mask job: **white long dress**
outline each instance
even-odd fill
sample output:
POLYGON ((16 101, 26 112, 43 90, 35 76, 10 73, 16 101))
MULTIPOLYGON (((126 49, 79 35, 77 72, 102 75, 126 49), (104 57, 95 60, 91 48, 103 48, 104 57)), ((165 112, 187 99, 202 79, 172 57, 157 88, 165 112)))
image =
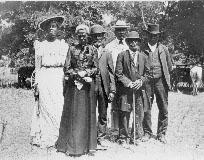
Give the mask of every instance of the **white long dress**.
POLYGON ((56 39, 55 41, 51 42, 46 41, 41 42, 37 41, 34 43, 36 58, 40 55, 42 59, 41 63, 42 67, 36 72, 36 76, 35 83, 37 83, 39 90, 39 99, 38 103, 39 107, 39 115, 36 114, 37 106, 34 108, 32 120, 30 136, 31 136, 31 144, 36 145, 42 148, 50 147, 54 145, 58 137, 61 117, 64 102, 63 93, 63 77, 64 79, 63 67, 67 53, 68 49, 68 44, 64 40, 60 40, 56 39))

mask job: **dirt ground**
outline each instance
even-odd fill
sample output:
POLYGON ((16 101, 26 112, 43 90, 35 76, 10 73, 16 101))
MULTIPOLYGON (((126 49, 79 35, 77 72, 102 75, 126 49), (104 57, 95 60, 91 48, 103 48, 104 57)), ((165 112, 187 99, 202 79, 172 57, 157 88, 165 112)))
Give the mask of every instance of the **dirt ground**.
MULTIPOLYGON (((2 142, 0 142, 0 160, 50 160, 61 159, 98 160, 102 159, 105 160, 130 160, 134 159, 145 160, 200 160, 204 159, 204 91, 197 96, 194 96, 186 94, 169 92, 169 125, 167 135, 168 144, 164 145, 153 139, 145 143, 141 143, 137 146, 130 145, 127 149, 116 143, 109 142, 110 147, 105 151, 97 151, 95 156, 87 156, 87 155, 76 158, 67 157, 61 154, 56 153, 54 150, 44 150, 36 147, 32 147, 29 143, 29 134, 31 121, 31 117, 35 103, 32 92, 29 90, 11 88, 9 89, 0 89, 0 117, 6 120, 7 124, 3 136, 2 142)), ((154 103, 152 112, 153 130, 155 133, 157 125, 157 119, 158 111, 156 106, 154 103)))

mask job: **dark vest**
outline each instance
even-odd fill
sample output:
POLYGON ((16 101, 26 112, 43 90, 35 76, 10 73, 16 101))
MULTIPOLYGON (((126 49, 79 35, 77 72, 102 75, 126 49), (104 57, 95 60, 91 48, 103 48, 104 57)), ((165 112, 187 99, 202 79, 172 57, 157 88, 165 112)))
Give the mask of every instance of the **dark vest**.
POLYGON ((154 79, 155 78, 161 78, 162 76, 162 68, 161 63, 159 57, 159 52, 158 47, 157 47, 154 52, 150 52, 150 66, 151 64, 150 68, 150 72, 154 79))

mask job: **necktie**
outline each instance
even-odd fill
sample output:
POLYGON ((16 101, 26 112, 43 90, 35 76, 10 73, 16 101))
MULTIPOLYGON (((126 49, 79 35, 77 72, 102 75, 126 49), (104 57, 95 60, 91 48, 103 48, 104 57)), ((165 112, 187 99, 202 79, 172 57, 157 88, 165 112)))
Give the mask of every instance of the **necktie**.
POLYGON ((136 52, 133 52, 132 55, 134 61, 136 54, 136 52))
POLYGON ((133 61, 136 67, 137 61, 136 52, 133 52, 132 57, 133 55, 133 61))

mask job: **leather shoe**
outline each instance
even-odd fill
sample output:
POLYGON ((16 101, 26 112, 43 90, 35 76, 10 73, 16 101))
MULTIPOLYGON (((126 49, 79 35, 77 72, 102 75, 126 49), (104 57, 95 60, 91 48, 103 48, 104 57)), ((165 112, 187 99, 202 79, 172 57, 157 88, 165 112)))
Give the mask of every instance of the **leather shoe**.
POLYGON ((162 134, 162 135, 157 136, 157 138, 161 143, 166 144, 167 142, 166 138, 164 137, 166 136, 162 134))
POLYGON ((89 150, 88 155, 89 156, 94 156, 96 151, 94 150, 89 150))
POLYGON ((149 139, 151 138, 151 135, 147 133, 145 133, 143 137, 141 139, 142 142, 146 142, 150 140, 149 139))

